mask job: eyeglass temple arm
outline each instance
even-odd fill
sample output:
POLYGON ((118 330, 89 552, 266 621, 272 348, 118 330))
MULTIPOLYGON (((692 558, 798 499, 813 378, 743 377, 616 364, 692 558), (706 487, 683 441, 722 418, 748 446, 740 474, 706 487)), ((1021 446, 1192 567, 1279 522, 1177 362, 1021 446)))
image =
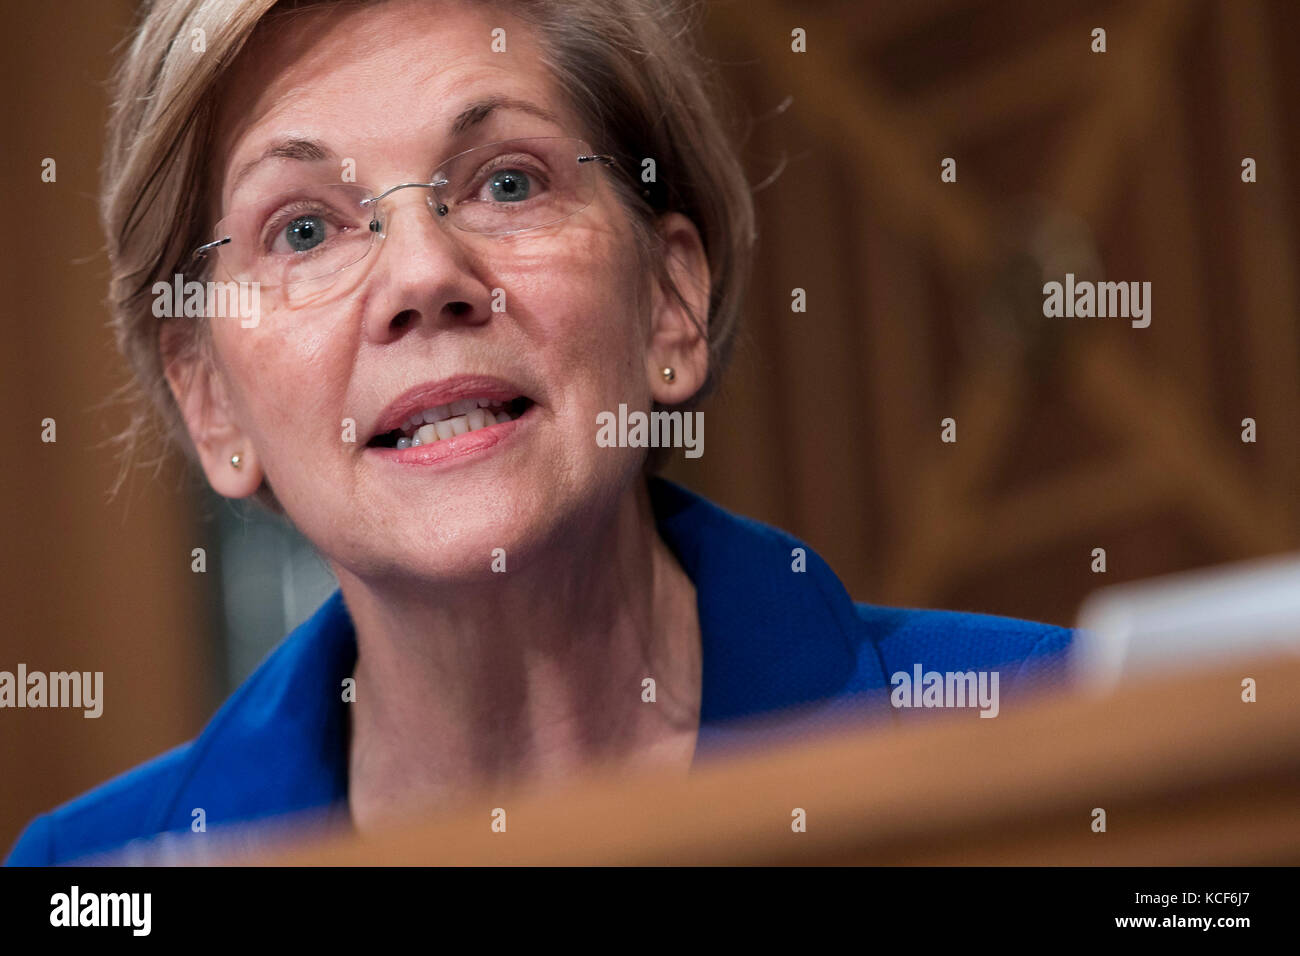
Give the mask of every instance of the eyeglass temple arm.
POLYGON ((193 258, 198 258, 206 256, 208 252, 232 241, 232 237, 226 236, 227 237, 207 243, 198 247, 193 253, 193 258))

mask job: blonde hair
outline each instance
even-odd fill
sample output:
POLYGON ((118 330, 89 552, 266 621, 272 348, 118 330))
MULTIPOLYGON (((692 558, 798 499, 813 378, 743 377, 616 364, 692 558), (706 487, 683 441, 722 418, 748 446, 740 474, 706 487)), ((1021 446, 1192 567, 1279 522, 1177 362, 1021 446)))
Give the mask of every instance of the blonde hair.
MULTIPOLYGON (((115 338, 134 375, 124 390, 137 400, 123 443, 121 485, 146 436, 156 436, 195 459, 194 447, 166 379, 160 320, 153 315, 152 285, 185 270, 193 250, 210 238, 208 157, 221 81, 257 27, 286 13, 339 4, 363 5, 371 0, 160 0, 145 7, 128 49, 113 74, 101 207, 111 273, 108 302, 115 338)), ((491 0, 536 29, 548 65, 595 144, 635 176, 645 158, 654 158, 660 181, 642 184, 614 177, 645 254, 656 250, 655 217, 673 210, 688 216, 701 234, 709 264, 711 289, 707 325, 710 365, 708 380, 686 408, 714 389, 730 351, 751 266, 755 230, 751 190, 722 119, 721 93, 703 58, 686 39, 697 27, 700 7, 671 0, 491 0)), ((206 323, 182 319, 168 338, 177 352, 200 356, 207 347, 206 323)), ((665 276, 663 256, 644 259, 682 304, 682 295, 665 276)), ((276 508, 272 495, 261 500, 276 508)))

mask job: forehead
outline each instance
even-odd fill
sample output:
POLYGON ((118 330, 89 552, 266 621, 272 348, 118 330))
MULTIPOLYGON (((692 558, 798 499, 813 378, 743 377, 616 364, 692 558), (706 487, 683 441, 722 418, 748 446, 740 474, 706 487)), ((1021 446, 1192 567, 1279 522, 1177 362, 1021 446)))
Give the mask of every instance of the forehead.
POLYGON ((228 195, 234 176, 285 139, 315 140, 339 156, 380 158, 395 165, 430 164, 503 130, 515 135, 584 134, 545 65, 532 27, 489 5, 401 0, 382 3, 311 8, 261 24, 230 70, 219 99, 212 167, 221 195, 228 195), (470 105, 490 101, 503 103, 466 131, 454 125, 470 105), (532 104, 556 118, 553 123, 507 104, 513 100, 532 104))

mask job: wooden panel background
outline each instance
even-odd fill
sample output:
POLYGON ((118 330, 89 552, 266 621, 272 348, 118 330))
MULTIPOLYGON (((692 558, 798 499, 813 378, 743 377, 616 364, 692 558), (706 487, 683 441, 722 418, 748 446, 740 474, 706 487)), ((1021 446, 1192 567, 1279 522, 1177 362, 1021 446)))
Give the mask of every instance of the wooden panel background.
POLYGON ((953 607, 1069 623, 1083 595, 1106 583, 1294 549, 1300 542, 1300 326, 1297 322, 1297 124, 1300 72, 1286 45, 1300 27, 1300 8, 1288 3, 1139 0, 1127 3, 943 0, 888 3, 714 3, 708 36, 754 125, 747 152, 756 183, 787 159, 777 180, 759 192, 760 254, 743 347, 724 395, 707 407, 705 456, 675 462, 670 473, 742 510, 789 529, 822 551, 856 598, 877 603, 953 607), (1152 282, 1152 324, 1144 330, 1117 319, 1044 319, 1041 284, 1068 271, 1080 277, 1152 282), (940 443, 940 419, 957 419, 958 442, 940 443), (957 183, 940 183, 941 158, 957 159, 957 183), (1094 547, 1108 551, 1107 575, 1089 570, 1094 547), (1108 53, 1091 53, 1091 29, 1107 30, 1108 53), (1258 420, 1258 443, 1239 440, 1244 417, 1258 420), (1257 159, 1259 182, 1240 181, 1244 156, 1257 159), (794 287, 807 289, 807 314, 789 310, 794 287), (804 28, 809 52, 791 52, 790 30, 804 28))
POLYGON ((209 593, 190 567, 190 549, 208 544, 196 520, 193 500, 175 467, 140 475, 120 497, 109 503, 108 492, 119 470, 106 440, 128 423, 122 407, 105 401, 126 375, 106 325, 107 268, 95 206, 111 52, 130 22, 131 5, 121 0, 60 0, 19 5, 7 19, 2 74, 3 140, 0 179, 9 208, 3 235, 3 375, 3 472, 0 669, 103 671, 103 716, 87 720, 79 710, 0 709, 0 853, 6 853, 26 820, 197 733, 217 703, 209 593), (43 444, 41 421, 55 419, 57 442, 43 444), (55 159, 56 181, 41 182, 42 159, 55 159))

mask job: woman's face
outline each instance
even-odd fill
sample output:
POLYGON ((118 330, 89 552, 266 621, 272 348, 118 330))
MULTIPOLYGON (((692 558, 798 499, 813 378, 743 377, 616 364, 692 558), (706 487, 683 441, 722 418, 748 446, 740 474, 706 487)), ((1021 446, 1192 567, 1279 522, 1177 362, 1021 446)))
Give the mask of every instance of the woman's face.
MULTIPOLYGON (((327 558, 361 578, 451 579, 489 572, 495 548, 504 548, 512 570, 610 506, 638 474, 645 450, 597 447, 597 413, 684 399, 700 385, 689 378, 667 393, 654 374, 674 356, 660 354, 655 315, 668 307, 638 263, 631 224, 607 177, 618 173, 599 169, 592 205, 563 222, 504 237, 466 233, 433 218, 423 189, 402 189, 389 197, 388 236, 350 271, 364 277, 328 304, 288 309, 270 292, 262 294, 260 321, 252 328, 230 319, 212 319, 216 408, 199 431, 220 441, 197 442, 214 488, 232 496, 250 493, 260 471, 293 521, 327 558), (406 452, 371 444, 398 416, 459 398, 504 397, 509 392, 533 402, 519 419, 406 452), (242 446, 247 469, 230 469, 229 452, 242 446)), ((380 191, 398 183, 425 182, 439 161, 475 145, 522 136, 587 136, 565 106, 525 24, 489 8, 421 2, 395 2, 357 9, 315 11, 253 40, 224 92, 214 157, 221 215, 246 205, 273 183, 342 181, 349 160, 358 182, 380 191), (497 106, 459 135, 452 126, 471 104, 503 99, 523 101, 556 117, 554 122, 518 108, 497 106), (314 141, 320 149, 262 158, 287 139, 314 141), (492 49, 496 27, 505 28, 505 53, 492 49)))

